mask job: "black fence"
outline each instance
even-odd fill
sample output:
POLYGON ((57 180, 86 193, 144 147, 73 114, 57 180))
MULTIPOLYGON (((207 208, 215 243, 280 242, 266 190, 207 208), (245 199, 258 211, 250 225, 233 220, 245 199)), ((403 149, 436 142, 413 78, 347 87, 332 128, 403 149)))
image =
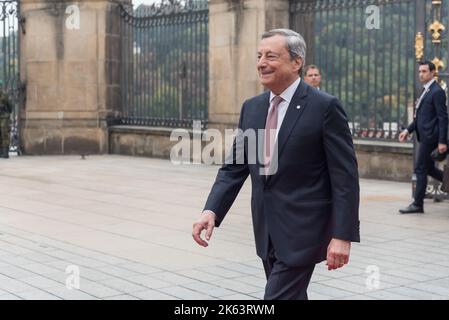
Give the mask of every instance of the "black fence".
POLYGON ((12 125, 11 132, 11 151, 20 152, 19 147, 19 107, 22 103, 23 89, 20 84, 19 69, 19 40, 20 34, 19 1, 0 1, 0 82, 0 86, 7 95, 14 106, 13 112, 11 116, 12 125))
POLYGON ((297 0, 292 0, 290 9, 291 17, 291 27, 299 32, 304 33, 304 21, 309 21, 313 28, 307 31, 312 39, 308 39, 309 45, 313 46, 312 57, 308 57, 308 62, 318 65, 322 73, 322 86, 324 90, 338 97, 343 103, 347 112, 354 137, 377 139, 396 139, 403 126, 406 126, 410 118, 414 102, 414 74, 416 66, 414 49, 415 31, 415 0, 369 0, 319 0, 306 2, 297 0))
POLYGON ((192 127, 192 120, 200 120, 205 128, 208 117, 208 4, 207 0, 189 0, 185 1, 169 1, 150 6, 141 6, 134 10, 129 7, 120 6, 120 27, 122 39, 121 49, 122 61, 121 75, 122 105, 122 116, 119 123, 126 125, 148 126, 183 127, 192 127))

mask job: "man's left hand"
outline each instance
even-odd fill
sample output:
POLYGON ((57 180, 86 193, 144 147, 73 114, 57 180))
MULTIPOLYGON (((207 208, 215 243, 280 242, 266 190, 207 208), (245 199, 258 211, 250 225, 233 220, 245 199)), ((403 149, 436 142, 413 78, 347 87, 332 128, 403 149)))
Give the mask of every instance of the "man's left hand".
POLYGON ((349 259, 351 243, 352 242, 333 238, 330 243, 327 250, 327 261, 326 265, 328 266, 328 270, 334 270, 342 267, 349 262, 349 259))
POLYGON ((439 153, 443 154, 444 153, 447 151, 447 145, 445 144, 439 144, 438 147, 439 153))

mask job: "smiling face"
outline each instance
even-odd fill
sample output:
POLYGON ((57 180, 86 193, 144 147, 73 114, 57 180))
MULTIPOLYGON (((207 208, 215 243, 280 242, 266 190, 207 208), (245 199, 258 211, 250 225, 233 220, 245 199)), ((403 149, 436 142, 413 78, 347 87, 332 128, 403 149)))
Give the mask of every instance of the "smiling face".
POLYGON ((303 62, 300 58, 292 59, 288 50, 287 45, 286 38, 280 35, 276 35, 271 37, 261 40, 258 51, 258 60, 257 67, 261 84, 272 91, 274 94, 279 95, 299 77, 299 71, 301 68, 303 62))

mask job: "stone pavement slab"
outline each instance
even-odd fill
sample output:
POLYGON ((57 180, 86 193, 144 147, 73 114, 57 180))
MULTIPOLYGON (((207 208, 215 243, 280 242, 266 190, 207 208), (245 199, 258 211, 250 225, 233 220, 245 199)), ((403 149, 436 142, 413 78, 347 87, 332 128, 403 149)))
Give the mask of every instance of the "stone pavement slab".
MULTIPOLYGON (((250 182, 245 184, 222 227, 215 229, 209 248, 196 246, 191 237, 192 223, 197 219, 219 167, 200 165, 188 165, 176 166, 166 160, 107 155, 101 156, 87 156, 85 160, 77 156, 12 157, 8 160, 0 160, 0 300, 15 299, 221 299, 262 299, 265 282, 263 267, 256 255, 250 212, 250 182)), ((410 202, 411 184, 361 179, 361 243, 352 245, 350 264, 341 270, 329 272, 323 263, 317 266, 309 288, 309 299, 369 300, 374 299, 449 299, 449 203, 427 201, 424 215, 400 215, 397 210, 410 202)))

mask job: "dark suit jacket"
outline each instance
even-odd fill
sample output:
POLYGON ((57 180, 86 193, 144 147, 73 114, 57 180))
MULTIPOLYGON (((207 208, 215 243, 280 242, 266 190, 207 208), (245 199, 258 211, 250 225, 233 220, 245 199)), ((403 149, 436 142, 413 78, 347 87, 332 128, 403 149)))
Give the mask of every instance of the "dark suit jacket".
MULTIPOLYGON (((267 257, 269 237, 279 259, 287 265, 296 266, 308 266, 325 260, 327 247, 331 238, 335 238, 359 242, 359 189, 357 163, 350 132, 344 110, 336 98, 309 86, 302 80, 289 105, 278 136, 278 171, 272 176, 260 175, 261 163, 248 163, 248 146, 245 144, 245 160, 241 163, 224 164, 220 169, 205 206, 205 210, 212 210, 217 215, 216 226, 220 225, 235 199, 248 175, 251 175, 252 187, 251 206, 257 253, 265 261, 267 257)), ((269 105, 269 91, 244 102, 241 112, 239 126, 243 131, 249 129, 264 129, 269 105)))
POLYGON ((416 132, 416 135, 419 142, 429 145, 437 145, 438 143, 447 144, 448 142, 448 117, 446 103, 446 96, 444 91, 435 80, 429 88, 421 101, 413 122, 409 125, 407 129, 409 133, 416 132))

